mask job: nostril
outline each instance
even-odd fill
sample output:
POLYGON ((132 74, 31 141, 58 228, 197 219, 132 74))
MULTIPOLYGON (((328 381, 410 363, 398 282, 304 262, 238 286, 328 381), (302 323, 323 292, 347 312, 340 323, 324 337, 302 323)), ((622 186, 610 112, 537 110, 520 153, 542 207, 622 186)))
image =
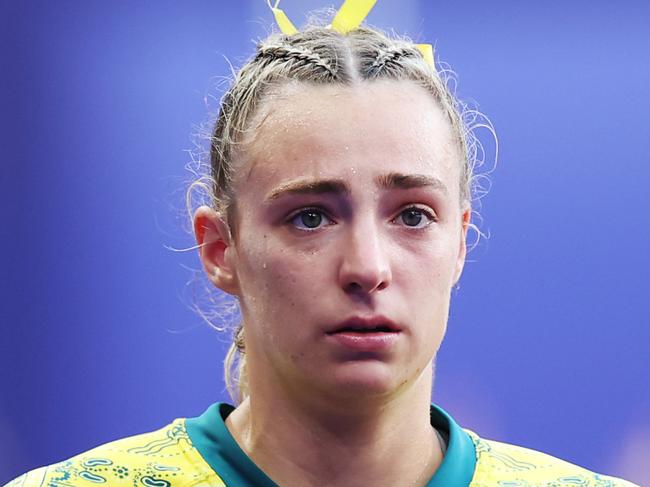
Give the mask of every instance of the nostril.
POLYGON ((378 283, 369 283, 365 286, 363 282, 353 281, 345 285, 345 291, 351 294, 368 294, 385 289, 389 286, 387 281, 381 281, 378 283))
POLYGON ((357 282, 351 282, 346 286, 346 290, 351 293, 356 293, 362 291, 362 285, 357 282))

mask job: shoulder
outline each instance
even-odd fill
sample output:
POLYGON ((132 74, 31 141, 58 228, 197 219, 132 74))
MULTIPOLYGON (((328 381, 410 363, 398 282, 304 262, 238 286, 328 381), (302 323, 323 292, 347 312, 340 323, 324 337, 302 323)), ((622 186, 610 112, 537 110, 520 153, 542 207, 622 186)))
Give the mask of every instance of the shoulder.
POLYGON ((607 487, 632 487, 636 485, 624 480, 595 473, 547 454, 522 447, 480 438, 475 433, 466 430, 475 445, 477 461, 474 476, 471 485, 477 487, 499 485, 511 485, 524 486, 541 485, 557 487, 564 486, 607 487))
POLYGON ((62 462, 33 470, 10 482, 4 487, 29 487, 36 486, 65 487, 81 485, 86 486, 97 484, 162 487, 201 485, 224 486, 223 482, 212 471, 192 444, 185 428, 185 419, 177 419, 172 423, 156 431, 125 438, 99 446, 62 462))

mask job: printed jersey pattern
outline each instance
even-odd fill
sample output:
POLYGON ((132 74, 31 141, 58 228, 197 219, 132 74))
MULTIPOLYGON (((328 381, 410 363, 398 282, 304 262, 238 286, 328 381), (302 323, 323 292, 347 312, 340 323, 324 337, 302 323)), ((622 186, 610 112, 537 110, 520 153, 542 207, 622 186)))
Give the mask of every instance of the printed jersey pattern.
POLYGON ((495 441, 482 439, 472 431, 465 430, 475 444, 477 459, 474 475, 470 487, 571 487, 637 487, 632 483, 616 478, 597 474, 575 465, 543 453, 525 448, 495 441))
POLYGON ((4 487, 88 487, 104 485, 111 486, 154 487, 207 486, 226 486, 205 462, 193 446, 185 429, 185 419, 177 419, 171 424, 157 431, 122 439, 100 446, 62 462, 34 470, 10 482, 4 487))
MULTIPOLYGON (((226 486, 223 480, 209 466, 194 447, 186 431, 184 419, 177 419, 170 425, 157 431, 127 438, 103 445, 63 462, 34 470, 10 482, 4 487, 87 487, 103 485, 141 487, 226 486)), ((476 454, 476 466, 470 487, 563 487, 567 486, 600 487, 635 487, 630 482, 596 474, 548 455, 524 448, 493 441, 482 439, 472 432, 467 431, 475 446, 476 454)))

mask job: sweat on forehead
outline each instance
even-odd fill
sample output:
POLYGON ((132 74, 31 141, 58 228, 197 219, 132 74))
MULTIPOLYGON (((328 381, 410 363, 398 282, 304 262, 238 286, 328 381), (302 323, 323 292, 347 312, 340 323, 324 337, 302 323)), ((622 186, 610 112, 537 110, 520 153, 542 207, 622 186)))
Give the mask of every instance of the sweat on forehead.
POLYGON ((302 83, 290 83, 273 90, 260 105, 241 146, 238 169, 234 179, 244 183, 257 175, 260 164, 271 163, 282 171, 282 162, 291 159, 313 158, 312 166, 316 174, 332 158, 347 158, 351 150, 358 157, 349 160, 351 165, 366 164, 381 166, 388 154, 412 161, 416 164, 429 164, 460 167, 462 158, 452 133, 451 125, 436 102, 424 88, 411 81, 380 80, 346 85, 317 85, 302 83))

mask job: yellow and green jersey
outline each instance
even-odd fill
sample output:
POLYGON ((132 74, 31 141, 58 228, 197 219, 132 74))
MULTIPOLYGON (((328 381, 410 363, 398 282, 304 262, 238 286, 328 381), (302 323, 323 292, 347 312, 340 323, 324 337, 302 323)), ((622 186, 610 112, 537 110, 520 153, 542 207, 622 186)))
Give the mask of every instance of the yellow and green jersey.
MULTIPOLYGON (((6 487, 57 487, 109 485, 164 487, 197 486, 255 486, 266 487, 277 486, 240 448, 225 425, 225 420, 234 408, 226 403, 212 404, 199 418, 179 419, 159 430, 119 440, 103 445, 62 462, 34 470, 10 482, 6 487)), ((631 483, 611 477, 600 475, 542 453, 520 447, 482 439, 472 432, 463 429, 442 409, 434 405, 431 408, 431 423, 448 442, 442 463, 426 487, 490 487, 495 486, 510 487, 543 486, 552 487, 569 486, 632 487, 631 483)))

